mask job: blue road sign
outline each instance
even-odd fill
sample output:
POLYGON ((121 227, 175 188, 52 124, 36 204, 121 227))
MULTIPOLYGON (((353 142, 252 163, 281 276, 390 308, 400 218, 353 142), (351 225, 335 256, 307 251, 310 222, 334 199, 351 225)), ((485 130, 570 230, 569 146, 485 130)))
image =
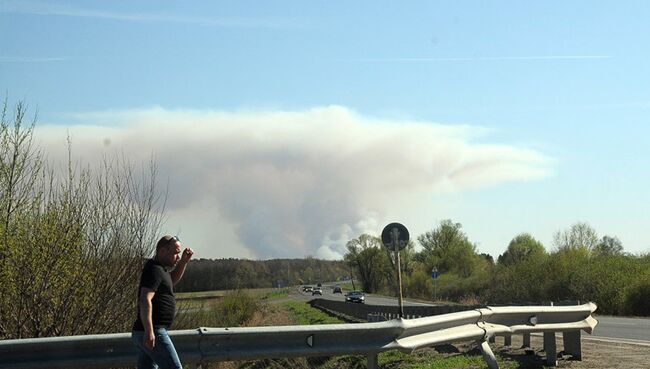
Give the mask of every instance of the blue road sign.
POLYGON ((437 279, 439 276, 439 272, 437 271, 432 271, 431 274, 432 279, 437 279))

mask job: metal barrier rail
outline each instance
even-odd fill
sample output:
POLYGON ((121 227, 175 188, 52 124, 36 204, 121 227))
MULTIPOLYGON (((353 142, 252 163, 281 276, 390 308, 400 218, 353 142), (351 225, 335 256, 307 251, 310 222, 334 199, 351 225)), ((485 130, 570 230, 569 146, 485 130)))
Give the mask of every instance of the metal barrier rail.
MULTIPOLYGON (((369 314, 385 317, 388 320, 398 318, 398 306, 384 306, 354 303, 324 299, 319 298, 309 301, 309 304, 314 307, 343 314, 350 317, 366 321, 369 314)), ((415 318, 445 314, 463 311, 474 310, 482 308, 486 308, 486 305, 442 305, 438 306, 403 306, 404 318, 415 318)))
MULTIPOLYGON (((298 357, 302 356, 367 355, 369 368, 376 368, 378 352, 395 349, 405 352, 434 345, 464 341, 478 341, 489 368, 498 368, 494 355, 489 347, 488 340, 493 337, 524 333, 541 332, 552 335, 554 349, 556 332, 569 332, 571 340, 577 339, 579 351, 580 329, 590 333, 598 322, 590 315, 597 309, 594 303, 575 306, 565 306, 491 307, 430 317, 406 320, 401 319, 376 323, 234 328, 201 328, 194 330, 171 331, 170 334, 183 363, 198 365, 210 362, 267 358, 298 357)), ((8 340, 0 341, 0 369, 89 368, 131 367, 135 365, 136 352, 129 333, 8 340)))

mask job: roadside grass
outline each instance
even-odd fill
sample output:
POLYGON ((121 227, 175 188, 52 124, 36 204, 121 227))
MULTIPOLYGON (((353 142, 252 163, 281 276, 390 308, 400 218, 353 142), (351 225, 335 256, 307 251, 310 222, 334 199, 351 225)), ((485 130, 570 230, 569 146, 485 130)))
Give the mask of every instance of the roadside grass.
MULTIPOLYGON (((175 293, 176 298, 181 300, 186 299, 216 298, 221 298, 230 293, 238 290, 236 289, 234 290, 216 290, 210 291, 188 292, 181 292, 175 293)), ((252 296, 263 296, 269 294, 277 293, 280 291, 288 291, 288 287, 283 288, 270 288, 248 289, 239 289, 246 291, 246 293, 252 296)))
POLYGON ((210 291, 188 292, 179 292, 175 293, 176 299, 188 299, 207 298, 211 297, 218 298, 224 297, 230 290, 216 290, 214 291, 210 291))
MULTIPOLYGON (((382 355, 379 356, 379 363, 382 368, 428 369, 453 369, 457 368, 478 369, 489 368, 480 354, 473 354, 469 353, 463 354, 446 355, 438 353, 433 350, 429 350, 429 355, 418 354, 401 354, 407 357, 402 359, 398 356, 387 355, 382 358, 382 355)), ((500 369, 515 369, 522 368, 515 362, 505 361, 497 356, 497 361, 500 369)))
MULTIPOLYGON (((429 349, 423 349, 407 354, 394 350, 383 352, 378 355, 378 367, 382 369, 481 369, 488 368, 480 353, 472 352, 463 354, 459 353, 455 354, 445 354, 439 353, 430 347, 429 349)), ((330 358, 324 362, 317 366, 311 368, 326 369, 367 368, 367 357, 363 356, 343 356, 330 358)), ((497 356, 499 368, 504 369, 539 369, 543 367, 537 365, 528 365, 509 360, 505 360, 497 356)))
POLYGON ((289 296, 289 289, 290 288, 286 287, 284 288, 276 289, 272 291, 266 292, 261 295, 261 299, 264 300, 272 300, 277 299, 284 298, 289 296))
POLYGON ((245 325, 260 309, 260 298, 253 296, 243 290, 237 290, 226 294, 214 304, 208 304, 204 301, 197 307, 190 304, 180 306, 174 326, 175 329, 190 329, 200 327, 236 327, 245 325))
MULTIPOLYGON (((220 290, 216 291, 186 292, 180 293, 176 293, 177 302, 179 306, 179 311, 196 310, 204 310, 213 308, 219 306, 223 298, 228 295, 243 290, 220 290)), ((283 298, 289 296, 289 288, 265 288, 263 289, 251 289, 245 290, 247 295, 262 300, 270 300, 283 298)))
POLYGON ((294 301, 286 301, 279 304, 280 308, 284 309, 293 317, 297 324, 301 325, 324 324, 335 324, 344 323, 344 322, 325 313, 318 309, 312 307, 304 302, 294 301))

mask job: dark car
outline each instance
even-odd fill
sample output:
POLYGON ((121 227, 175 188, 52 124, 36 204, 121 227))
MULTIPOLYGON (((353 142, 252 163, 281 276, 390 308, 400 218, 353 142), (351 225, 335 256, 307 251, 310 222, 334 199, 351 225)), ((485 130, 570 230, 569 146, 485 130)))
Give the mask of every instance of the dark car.
POLYGON ((312 294, 313 295, 322 295, 322 288, 318 287, 317 287, 313 289, 312 294))
POLYGON ((335 286, 333 289, 333 293, 342 293, 342 290, 340 286, 335 286))
POLYGON ((346 294, 346 302, 353 302, 364 303, 365 299, 365 295, 360 291, 352 291, 346 294))

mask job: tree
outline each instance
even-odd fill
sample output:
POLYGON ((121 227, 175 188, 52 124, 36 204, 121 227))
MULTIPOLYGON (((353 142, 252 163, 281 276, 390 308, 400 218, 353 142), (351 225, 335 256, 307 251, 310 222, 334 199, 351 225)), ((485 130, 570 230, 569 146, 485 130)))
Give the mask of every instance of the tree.
POLYGON ((561 231, 557 231, 554 236, 554 244, 558 250, 584 249, 590 252, 595 248, 598 243, 598 236, 595 230, 588 224, 583 222, 573 224, 568 230, 561 231))
POLYGON ((347 262, 354 266, 357 272, 364 291, 370 293, 378 291, 384 286, 386 280, 391 272, 390 261, 381 244, 381 240, 377 237, 366 234, 363 234, 357 238, 349 241, 346 246, 348 251, 344 257, 347 262))
POLYGON ((499 263, 507 266, 519 263, 541 255, 545 255, 546 253, 543 245, 529 234, 527 233, 522 233, 513 238, 509 244, 506 252, 498 257, 498 261, 499 263))
POLYGON ((450 220, 443 220, 437 228, 418 237, 418 241, 422 245, 423 249, 417 259, 423 262, 429 268, 436 267, 441 273, 452 272, 466 278, 471 274, 478 259, 477 258, 475 247, 468 239, 463 231, 461 223, 454 223, 450 220))
POLYGON ((594 251, 598 255, 604 256, 619 255, 623 253, 623 246, 620 240, 616 237, 612 237, 605 235, 597 245, 594 251))

